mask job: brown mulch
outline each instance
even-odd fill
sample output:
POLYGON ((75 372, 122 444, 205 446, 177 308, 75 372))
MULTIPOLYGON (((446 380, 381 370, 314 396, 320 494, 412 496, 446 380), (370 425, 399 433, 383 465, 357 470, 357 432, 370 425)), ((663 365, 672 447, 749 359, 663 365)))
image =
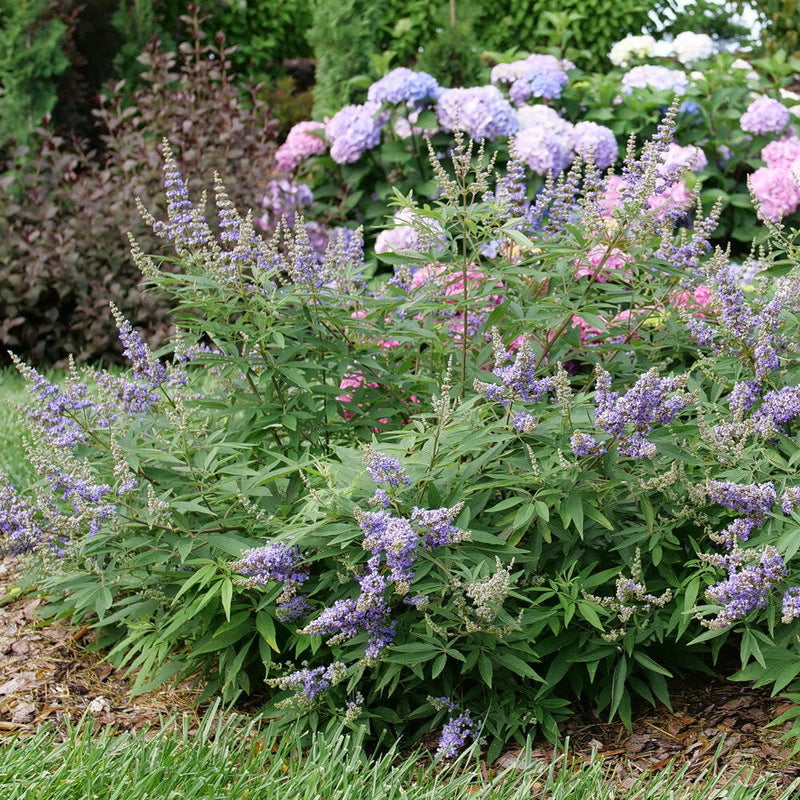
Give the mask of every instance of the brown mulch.
POLYGON ((17 596, 14 585, 18 569, 16 559, 10 556, 0 556, 0 738, 30 734, 43 724, 78 720, 88 711, 100 725, 113 725, 123 730, 134 730, 157 725, 166 717, 190 714, 196 718, 195 699, 198 693, 187 684, 132 697, 130 679, 103 661, 102 656, 87 649, 93 638, 88 628, 74 629, 59 621, 43 624, 36 613, 43 600, 29 595, 17 596))
MULTIPOLYGON (((686 769, 687 780, 699 779, 710 771, 741 775, 740 780, 752 784, 760 778, 765 779, 780 793, 800 780, 800 756, 792 754, 791 742, 782 737, 784 728, 766 726, 793 705, 780 697, 771 697, 767 691, 724 681, 720 676, 682 687, 671 687, 672 711, 661 705, 635 715, 631 731, 619 722, 604 723, 592 718, 590 712, 577 715, 561 727, 562 736, 567 737, 571 768, 578 769, 593 759, 601 759, 615 782, 625 788, 650 775, 657 773, 673 761, 686 769)), ((549 764, 557 753, 551 745, 541 744, 533 753, 533 758, 549 764)), ((510 767, 521 754, 520 748, 511 748, 498 759, 497 766, 510 767)), ((800 797, 800 782, 796 791, 800 797)))
MULTIPOLYGON (((672 711, 662 706, 636 714, 631 732, 619 723, 603 723, 588 711, 578 714, 562 726, 563 737, 568 737, 571 768, 578 769, 592 759, 602 759, 614 781, 624 787, 632 784, 640 777, 657 772, 674 760, 687 769, 687 779, 698 778, 710 769, 766 777, 779 790, 800 779, 800 756, 792 756, 790 743, 781 738, 781 727, 765 727, 791 705, 783 699, 769 696, 769 692, 724 681, 720 676, 672 688, 672 711)), ((168 716, 198 719, 197 690, 186 684, 132 697, 130 678, 102 660, 102 656, 88 649, 93 637, 87 627, 75 629, 60 621, 44 623, 35 614, 43 601, 32 595, 18 595, 14 587, 18 566, 13 556, 0 556, 0 741, 32 734, 41 724, 75 721, 88 712, 100 726, 111 725, 124 731, 159 726, 168 716)), ((510 747, 493 766, 495 770, 513 766, 520 756, 520 748, 510 747)), ((531 755, 535 760, 550 764, 555 754, 552 746, 541 742, 531 755)))

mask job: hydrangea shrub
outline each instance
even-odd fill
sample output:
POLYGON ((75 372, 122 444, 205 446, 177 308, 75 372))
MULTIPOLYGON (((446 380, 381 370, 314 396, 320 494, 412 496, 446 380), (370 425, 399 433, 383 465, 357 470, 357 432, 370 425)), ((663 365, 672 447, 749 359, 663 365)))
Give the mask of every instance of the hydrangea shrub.
MULTIPOLYGON (((300 155, 279 161, 296 176, 309 182, 316 199, 308 214, 340 224, 365 224, 368 243, 376 227, 384 224, 384 202, 395 191, 433 200, 436 189, 426 157, 426 138, 442 157, 452 146, 456 130, 483 141, 502 167, 515 150, 529 171, 528 193, 531 198, 544 185, 547 175, 563 173, 578 154, 586 158, 590 152, 602 170, 617 164, 634 133, 642 141, 653 135, 659 120, 676 95, 682 100, 674 134, 676 145, 697 147, 702 158, 688 182, 698 186, 705 215, 719 199, 722 203, 719 226, 713 235, 714 244, 731 243, 736 257, 746 255, 759 234, 758 214, 773 221, 794 216, 798 204, 789 173, 759 172, 769 165, 766 147, 781 147, 797 138, 797 124, 790 94, 781 88, 792 75, 774 59, 758 62, 757 68, 731 55, 714 53, 715 44, 707 35, 685 32, 664 43, 646 35, 627 37, 613 45, 609 55, 614 67, 609 73, 585 73, 568 60, 540 52, 492 67, 484 85, 446 88, 427 73, 401 67, 391 71, 367 88, 367 102, 342 108, 300 155), (761 210, 751 202, 751 189, 761 210)), ((313 122, 298 124, 280 152, 299 153, 294 144, 313 122)), ((784 147, 784 161, 792 148, 784 147)))

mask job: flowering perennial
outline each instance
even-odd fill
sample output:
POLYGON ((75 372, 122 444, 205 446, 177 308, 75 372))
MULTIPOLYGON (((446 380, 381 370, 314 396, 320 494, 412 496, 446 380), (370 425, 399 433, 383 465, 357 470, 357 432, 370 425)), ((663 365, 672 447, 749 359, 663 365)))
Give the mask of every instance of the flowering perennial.
POLYGON ((429 702, 437 709, 447 709, 450 713, 450 717, 442 729, 436 753, 436 757, 447 758, 455 758, 466 746, 470 739, 475 739, 477 732, 477 727, 468 709, 461 714, 456 714, 454 703, 446 697, 440 698, 429 698, 429 702))
POLYGON ((368 101, 378 103, 386 103, 394 105, 405 103, 416 105, 430 99, 434 99, 443 91, 434 77, 423 71, 414 71, 404 67, 400 67, 391 71, 370 86, 367 93, 368 101))
POLYGON ((355 162, 367 151, 377 146, 380 141, 382 128, 387 119, 387 115, 381 111, 381 104, 374 102, 368 102, 362 105, 347 105, 337 112, 325 126, 325 135, 330 143, 330 157, 339 164, 347 164, 355 162))
POLYGON ((494 85, 467 88, 446 89, 442 92, 437 103, 436 112, 439 123, 446 132, 462 131, 475 141, 509 137, 517 128, 517 119, 513 108, 494 85))
POLYGON ((610 62, 616 66, 620 66, 625 67, 633 59, 643 59, 653 54, 656 44, 655 39, 649 35, 628 35, 623 39, 615 43, 612 47, 608 55, 610 62))
POLYGON ((614 132, 609 128, 590 121, 583 121, 576 124, 572 132, 573 149, 575 153, 585 159, 590 156, 595 164, 599 169, 606 169, 618 159, 619 149, 614 132))
POLYGON ((301 121, 291 128, 284 143, 277 150, 275 156, 279 169, 292 172, 303 161, 313 155, 322 155, 327 149, 327 143, 324 137, 325 128, 322 123, 311 121, 301 121))
POLYGON ((644 65, 634 67, 623 75, 621 80, 622 90, 625 94, 631 94, 638 89, 650 89, 658 91, 669 91, 679 95, 683 94, 687 91, 689 83, 686 74, 678 70, 674 70, 658 65, 644 65))
MULTIPOLYGON (((656 445, 646 438, 656 424, 668 424, 690 403, 691 395, 685 391, 687 377, 659 378, 655 368, 640 377, 633 386, 622 396, 611 390, 611 375, 599 366, 596 370, 596 405, 595 424, 617 443, 620 453, 633 458, 653 458, 657 451, 656 445)), ((575 432, 571 440, 573 452, 578 456, 605 452, 607 445, 598 444, 593 437, 582 432, 575 432)))
POLYGON ((492 69, 490 80, 494 84, 507 84, 510 100, 516 105, 522 105, 533 97, 551 99, 559 98, 568 81, 567 70, 574 68, 574 64, 565 60, 559 60, 555 56, 542 54, 532 54, 525 59, 497 65, 492 69))
POLYGON ((777 100, 766 97, 759 97, 751 103, 740 118, 740 125, 743 131, 756 134, 781 133, 789 123, 790 117, 789 111, 784 104, 777 100))

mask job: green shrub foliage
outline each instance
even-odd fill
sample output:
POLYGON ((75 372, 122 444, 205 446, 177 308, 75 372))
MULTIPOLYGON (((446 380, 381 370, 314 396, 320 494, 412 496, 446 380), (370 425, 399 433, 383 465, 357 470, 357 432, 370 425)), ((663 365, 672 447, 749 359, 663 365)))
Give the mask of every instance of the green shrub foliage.
POLYGON ((432 159, 440 197, 426 206, 398 196, 410 246, 381 256, 396 267, 392 277, 369 277, 357 234, 334 236, 324 258, 313 253, 302 225, 262 242, 217 181, 218 233, 192 203, 174 158, 166 151, 167 218, 147 218, 155 233, 176 245, 176 267, 133 250, 151 288, 172 301, 179 332, 161 362, 119 312, 114 313, 131 370, 118 376, 77 369, 57 388, 30 369, 32 456, 43 479, 28 496, 7 485, 0 494, 0 522, 10 549, 35 551, 51 611, 94 626, 113 661, 139 669, 138 689, 181 675, 202 675, 209 693, 269 692, 269 716, 318 728, 333 717, 413 737, 441 727, 440 755, 451 755, 480 729, 494 755, 507 739, 541 731, 550 737, 576 697, 630 723, 636 703, 669 702, 667 678, 706 668, 722 652, 740 658, 748 676, 784 688, 800 671, 796 649, 798 603, 797 528, 798 323, 800 272, 793 237, 774 229, 774 248, 738 268, 708 246, 716 211, 687 230, 648 200, 682 174, 662 171, 677 112, 675 105, 652 141, 622 165, 623 189, 610 209, 595 168, 578 164, 528 204, 519 163, 493 174, 486 155, 459 137, 450 158, 432 159))
POLYGON ((0 153, 7 149, 11 141, 23 146, 30 143, 33 131, 53 109, 57 100, 56 80, 70 64, 61 48, 67 28, 62 21, 44 14, 49 4, 43 0, 24 0, 20 2, 3 2, 0 6, 0 116, 0 153))
POLYGON ((218 2, 211 16, 210 25, 212 29, 224 31, 229 44, 237 48, 231 57, 234 69, 239 73, 262 79, 266 75, 281 75, 283 63, 290 59, 311 57, 312 52, 307 35, 312 23, 312 4, 305 0, 231 0, 228 2, 218 2))
POLYGON ((795 0, 754 0, 753 6, 763 15, 765 23, 762 33, 763 44, 768 53, 775 53, 782 50, 784 54, 796 57, 800 54, 800 34, 797 23, 800 16, 800 4, 795 0))
POLYGON ((190 41, 182 44, 180 56, 162 51, 154 41, 140 59, 144 69, 145 86, 135 92, 130 106, 125 85, 112 86, 96 113, 102 132, 103 152, 75 152, 70 142, 41 130, 42 143, 28 166, 4 176, 0 204, 0 327, 4 360, 8 348, 39 365, 60 362, 71 353, 80 360, 118 360, 120 355, 114 325, 107 311, 109 297, 142 329, 153 346, 163 342, 168 328, 167 309, 139 290, 140 275, 129 261, 127 232, 135 232, 149 251, 158 245, 141 224, 134 197, 154 198, 162 177, 157 146, 162 136, 173 135, 181 165, 193 189, 210 181, 217 167, 239 177, 230 193, 241 208, 258 209, 261 190, 273 172, 273 122, 263 102, 234 86, 227 71, 228 49, 202 40, 198 17, 189 17, 190 41))
POLYGON ((364 0, 314 0, 312 7, 313 23, 308 33, 316 61, 316 70, 314 96, 314 114, 320 118, 335 111, 343 105, 362 99, 363 89, 351 82, 354 77, 370 74, 372 67, 372 56, 377 55, 378 49, 375 33, 379 28, 382 14, 380 5, 364 0))

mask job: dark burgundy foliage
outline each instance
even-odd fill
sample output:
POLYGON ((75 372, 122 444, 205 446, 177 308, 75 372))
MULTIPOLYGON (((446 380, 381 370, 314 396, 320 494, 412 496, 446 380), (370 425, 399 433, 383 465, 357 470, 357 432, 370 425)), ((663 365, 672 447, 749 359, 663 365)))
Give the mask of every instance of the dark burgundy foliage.
POLYGON ((0 363, 8 363, 7 348, 36 365, 59 364, 71 353, 80 361, 115 361, 122 357, 109 304, 111 300, 155 348, 164 342, 168 332, 167 307, 141 291, 140 276, 130 260, 127 234, 132 231, 146 252, 157 253, 156 240, 142 223, 135 201, 137 196, 156 217, 163 213, 160 140, 169 139, 193 199, 213 182, 213 172, 218 170, 237 209, 256 211, 265 184, 273 177, 276 125, 256 86, 235 85, 228 71, 229 50, 221 33, 212 44, 206 44, 196 6, 190 15, 181 18, 190 34, 177 53, 166 53, 155 40, 139 58, 144 67, 143 85, 131 95, 120 82, 101 97, 96 114, 100 146, 93 148, 86 140, 70 141, 47 130, 40 131, 41 144, 23 165, 0 176, 0 363))

